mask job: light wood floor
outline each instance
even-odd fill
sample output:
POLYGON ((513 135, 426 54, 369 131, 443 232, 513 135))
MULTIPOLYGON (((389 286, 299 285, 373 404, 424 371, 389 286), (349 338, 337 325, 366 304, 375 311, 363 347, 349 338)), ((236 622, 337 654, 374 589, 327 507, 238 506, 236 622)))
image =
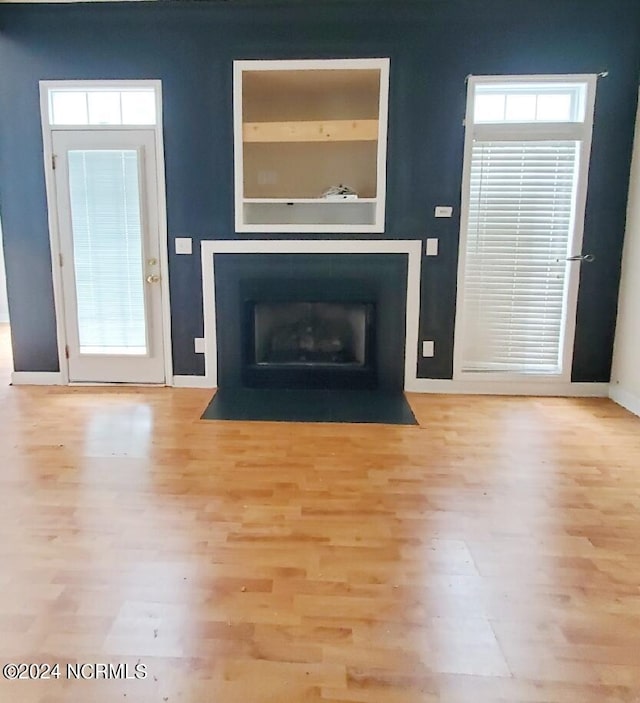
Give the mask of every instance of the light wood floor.
POLYGON ((0 682, 1 703, 157 703, 629 703, 640 701, 640 421, 607 400, 530 399, 411 396, 420 427, 206 422, 198 419, 211 394, 201 390, 2 387, 0 391, 0 662, 111 663, 144 664, 149 675, 144 680, 0 682))

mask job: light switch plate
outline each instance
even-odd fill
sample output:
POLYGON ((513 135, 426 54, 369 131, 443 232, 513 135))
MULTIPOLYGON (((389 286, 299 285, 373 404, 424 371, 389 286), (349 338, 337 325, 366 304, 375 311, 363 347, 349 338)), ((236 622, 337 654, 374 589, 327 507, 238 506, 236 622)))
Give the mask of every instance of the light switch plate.
POLYGON ((438 256, 438 238, 426 238, 425 255, 428 256, 438 256))
POLYGON ((434 343, 433 339, 428 341, 422 341, 422 356, 426 358, 427 357, 434 357, 434 343))
POLYGON ((175 248, 176 254, 192 254, 192 238, 188 237, 176 237, 175 240, 175 248))
POLYGON ((194 347, 195 353, 205 353, 205 342, 204 338, 194 338, 194 347))
POLYGON ((449 206, 436 206, 434 214, 436 218, 451 218, 453 214, 453 207, 449 206))

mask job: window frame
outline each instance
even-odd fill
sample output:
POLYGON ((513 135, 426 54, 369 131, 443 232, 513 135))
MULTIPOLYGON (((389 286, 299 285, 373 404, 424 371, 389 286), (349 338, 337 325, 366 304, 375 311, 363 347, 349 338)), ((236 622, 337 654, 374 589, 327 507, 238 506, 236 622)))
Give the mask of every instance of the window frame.
MULTIPOLYGON (((489 95, 504 95, 506 99, 510 96, 539 96, 543 94, 547 96, 562 94, 572 95, 571 114, 581 113, 586 115, 586 102, 587 84, 582 80, 563 81, 559 80, 550 80, 538 82, 533 80, 520 80, 516 81, 502 80, 475 81, 475 89, 472 97, 474 102, 474 115, 476 98, 489 95), (517 83, 517 87, 505 90, 509 83, 517 83)), ((511 119, 506 117, 506 110, 507 106, 505 103, 505 119, 499 121, 487 120, 480 120, 473 125, 494 124, 582 124, 584 119, 555 120, 543 119, 511 119)))
POLYGON ((162 117, 162 85, 160 80, 156 79, 126 80, 43 80, 39 82, 41 115, 42 125, 50 130, 114 130, 162 130, 163 124, 162 117), (51 121, 51 93, 58 91, 81 92, 102 91, 100 90, 121 92, 153 90, 155 99, 156 122, 152 124, 89 124, 85 123, 67 124, 57 124, 51 121))
POLYGON ((569 252, 579 253, 582 245, 592 139, 597 74, 527 74, 516 75, 468 76, 467 83, 463 168, 455 324, 454 329, 453 380, 492 383, 499 381, 521 381, 525 379, 534 383, 570 383, 575 333, 577 300, 580 273, 577 265, 575 269, 567 268, 564 284, 563 323, 561 333, 559 373, 500 371, 463 371, 465 288, 467 234, 470 211, 470 192, 473 143, 477 141, 525 141, 574 140, 579 142, 579 159, 573 220, 570 236, 569 252), (518 122, 474 123, 476 86, 480 85, 505 84, 522 84, 567 84, 583 83, 585 87, 584 120, 580 122, 518 122))

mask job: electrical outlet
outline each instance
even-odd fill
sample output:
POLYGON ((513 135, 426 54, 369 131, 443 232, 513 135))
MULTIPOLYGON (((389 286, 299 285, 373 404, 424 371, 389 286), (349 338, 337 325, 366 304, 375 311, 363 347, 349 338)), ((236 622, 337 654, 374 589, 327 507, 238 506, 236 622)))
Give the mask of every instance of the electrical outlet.
POLYGON ((194 349, 195 353, 201 353, 201 354, 205 353, 205 339, 203 338, 194 338, 194 349))
POLYGON ((175 240, 175 250, 176 254, 185 254, 189 255, 192 254, 192 238, 188 237, 176 237, 175 240))
POLYGON ((429 357, 434 357, 434 341, 431 340, 427 341, 422 341, 422 356, 426 358, 429 357))

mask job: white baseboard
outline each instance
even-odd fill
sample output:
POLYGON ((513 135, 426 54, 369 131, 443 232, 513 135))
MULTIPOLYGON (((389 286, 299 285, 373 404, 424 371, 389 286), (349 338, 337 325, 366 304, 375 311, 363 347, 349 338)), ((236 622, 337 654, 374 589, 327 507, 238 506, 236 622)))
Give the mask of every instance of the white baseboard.
POLYGON ((68 384, 69 387, 92 387, 125 388, 133 387, 138 388, 161 388, 166 387, 167 384, 163 383, 145 383, 123 382, 88 382, 70 381, 68 384))
POLYGON ((11 377, 11 381, 12 385, 64 385, 63 376, 61 372, 12 372, 11 377))
POLYGON ((548 382, 508 381, 459 381, 443 379, 418 379, 404 390, 408 392, 439 394, 501 395, 522 396, 593 397, 609 397, 609 383, 576 383, 564 382, 560 383, 548 382))
POLYGON ((173 387, 190 388, 198 388, 215 389, 210 380, 204 376, 178 375, 173 375, 173 387))
MULTIPOLYGON (((636 414, 640 415, 640 399, 618 388, 612 388, 606 383, 546 383, 521 381, 515 382, 509 381, 488 383, 480 381, 461 381, 434 379, 417 379, 404 390, 408 392, 429 394, 514 395, 574 397, 611 397, 613 400, 636 414)), ((13 372, 11 377, 12 385, 64 385, 62 374, 58 372, 13 372)), ((205 376, 185 375, 174 375, 172 384, 175 388, 199 388, 212 390, 216 389, 205 376)))
POLYGON ((637 396, 617 386, 611 385, 610 390, 609 397, 615 402, 639 417, 640 415, 640 397, 637 396))
MULTIPOLYGON (((459 394, 496 395, 516 395, 574 397, 609 397, 609 383, 532 383, 524 381, 520 382, 481 382, 432 379, 417 379, 404 390, 411 392, 429 394, 459 394)), ((200 376, 177 375, 173 377, 173 387, 216 389, 206 377, 200 376)))

